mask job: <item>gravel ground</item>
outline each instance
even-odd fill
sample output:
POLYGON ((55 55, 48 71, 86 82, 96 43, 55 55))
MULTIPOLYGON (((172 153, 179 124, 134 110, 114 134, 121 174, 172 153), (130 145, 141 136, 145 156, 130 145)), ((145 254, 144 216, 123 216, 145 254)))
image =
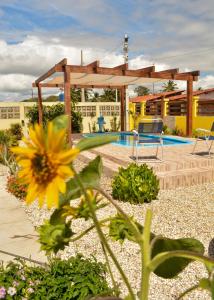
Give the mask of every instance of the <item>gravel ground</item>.
MULTIPOLYGON (((149 204, 137 205, 132 205, 128 203, 119 203, 122 208, 131 215, 134 215, 137 220, 143 224, 145 213, 147 208, 151 208, 153 212, 152 232, 173 238, 188 237, 193 237, 199 239, 204 245, 207 251, 209 243, 214 236, 214 184, 204 184, 204 185, 185 188, 179 188, 175 190, 161 191, 158 196, 158 199, 149 204)), ((206 275, 206 270, 200 263, 192 263, 175 279, 167 280, 159 278, 155 275, 151 276, 150 291, 150 300, 169 300, 176 299, 180 293, 196 283, 198 278, 206 275)), ((139 286, 140 268, 140 263, 137 245, 126 240, 123 245, 115 242, 109 241, 117 256, 122 266, 126 271, 136 292, 139 286)), ((95 232, 92 232, 77 242, 71 244, 60 254, 62 258, 66 258, 78 252, 82 253, 87 256, 94 254, 99 261, 105 261, 95 232)), ((46 209, 39 210, 36 204, 28 207, 24 206, 27 214, 35 227, 42 223, 43 219, 48 217, 50 213, 46 209)), ((203 300, 210 299, 209 295, 203 291, 195 291, 183 299, 195 299, 203 300)), ((82 220, 78 220, 73 223, 72 227, 75 233, 86 228, 89 224, 82 220)), ((110 206, 100 210, 98 216, 101 218, 107 215, 113 215, 116 211, 110 206)), ((111 192, 110 184, 111 180, 109 177, 103 176, 102 181, 102 186, 106 192, 111 192)), ((83 167, 83 163, 78 161, 75 167, 79 169, 83 167)), ((119 283, 121 283, 119 276, 113 266, 114 272, 119 283)), ((124 294, 127 293, 122 283, 120 287, 124 294)))

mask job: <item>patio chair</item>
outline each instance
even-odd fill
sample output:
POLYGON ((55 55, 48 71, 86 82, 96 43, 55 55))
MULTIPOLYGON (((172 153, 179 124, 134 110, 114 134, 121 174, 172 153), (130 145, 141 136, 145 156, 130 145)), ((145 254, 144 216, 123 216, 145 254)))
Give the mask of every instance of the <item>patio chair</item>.
POLYGON ((137 130, 133 130, 134 136, 132 153, 132 157, 136 159, 137 163, 139 159, 139 153, 138 155, 139 150, 139 146, 140 144, 151 145, 156 145, 156 152, 155 157, 158 158, 158 153, 159 145, 161 148, 161 160, 163 160, 163 141, 162 137, 163 131, 163 121, 160 119, 152 119, 154 120, 144 121, 139 123, 138 128, 138 132, 137 130), (141 136, 141 134, 150 135, 148 136, 141 136))
POLYGON ((195 130, 201 133, 201 136, 197 137, 193 148, 192 154, 196 154, 195 153, 196 146, 199 141, 204 141, 206 145, 208 152, 207 150, 209 157, 211 154, 211 149, 213 144, 214 138, 214 136, 211 134, 214 133, 214 121, 213 123, 210 130, 205 129, 201 128, 198 128, 195 130), (210 141, 210 146, 209 144, 210 141))

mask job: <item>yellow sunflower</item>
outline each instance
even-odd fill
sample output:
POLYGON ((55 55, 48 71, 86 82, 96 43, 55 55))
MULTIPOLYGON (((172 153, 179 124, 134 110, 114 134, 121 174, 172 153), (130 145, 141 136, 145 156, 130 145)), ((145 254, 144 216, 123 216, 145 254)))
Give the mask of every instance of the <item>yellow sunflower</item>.
POLYGON ((38 198, 40 208, 46 200, 48 208, 54 207, 58 207, 59 199, 59 192, 65 193, 66 189, 66 180, 74 175, 69 165, 79 153, 79 149, 64 149, 65 142, 66 130, 62 129, 57 132, 53 130, 53 123, 49 122, 46 133, 43 128, 37 124, 29 132, 29 140, 23 139, 26 147, 13 147, 12 150, 17 156, 17 160, 21 168, 19 175, 23 182, 29 184, 27 192, 26 202, 29 204, 38 198))

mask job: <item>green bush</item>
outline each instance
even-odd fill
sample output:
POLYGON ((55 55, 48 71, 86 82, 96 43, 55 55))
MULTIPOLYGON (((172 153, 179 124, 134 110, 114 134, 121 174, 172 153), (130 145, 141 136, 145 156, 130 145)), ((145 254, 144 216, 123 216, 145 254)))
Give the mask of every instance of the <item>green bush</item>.
POLYGON ((159 181, 154 173, 152 169, 150 169, 146 164, 140 165, 133 163, 126 168, 120 167, 119 172, 114 178, 112 182, 112 194, 114 198, 125 202, 138 203, 150 202, 157 197, 159 190, 159 181))
MULTIPOLYGON (((64 104, 58 103, 58 104, 50 106, 43 106, 43 125, 46 126, 47 122, 52 120, 59 116, 64 114, 64 104)), ((73 111, 75 107, 72 103, 72 107, 71 112, 72 110, 71 118, 72 132, 75 133, 80 133, 82 130, 82 116, 80 112, 73 111)), ((27 113, 26 116, 29 120, 29 124, 33 125, 34 123, 38 123, 39 116, 38 113, 38 108, 36 104, 35 106, 31 107, 27 113)))
POLYGON ((11 262, 6 266, 0 265, 0 295, 6 294, 2 298, 7 300, 12 299, 44 300, 45 299, 57 300, 64 299, 84 300, 93 296, 100 295, 100 294, 111 295, 112 291, 108 286, 105 276, 106 275, 105 266, 94 259, 89 259, 83 258, 80 254, 75 257, 72 257, 67 260, 56 259, 50 262, 49 267, 33 266, 26 265, 23 261, 11 262), (14 293, 14 297, 10 295, 14 293))
POLYGON ((0 130, 0 145, 4 146, 2 145, 8 146, 10 142, 10 137, 7 131, 5 130, 0 130))
POLYGON ((11 124, 9 131, 11 135, 15 137, 17 140, 21 140, 22 138, 23 133, 22 132, 22 128, 20 124, 18 123, 14 123, 16 124, 11 124))
POLYGON ((171 134, 173 135, 180 136, 184 136, 184 132, 180 129, 177 127, 176 127, 173 129, 172 130, 171 134))
POLYGON ((170 128, 167 128, 169 127, 165 124, 164 126, 163 124, 163 130, 164 134, 170 134, 171 132, 170 128))

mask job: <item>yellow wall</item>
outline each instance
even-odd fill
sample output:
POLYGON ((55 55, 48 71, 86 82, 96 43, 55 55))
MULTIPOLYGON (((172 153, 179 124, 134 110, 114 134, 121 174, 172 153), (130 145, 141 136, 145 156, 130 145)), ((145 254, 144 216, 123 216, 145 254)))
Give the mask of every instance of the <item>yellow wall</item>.
POLYGON ((175 119, 175 127, 179 129, 185 134, 186 134, 186 116, 176 116, 174 117, 175 119))
MULTIPOLYGON (((194 110, 196 109, 194 105, 193 108, 193 130, 195 130, 198 128, 210 129, 214 120, 214 116, 195 116, 194 110)), ((186 116, 171 116, 169 117, 174 119, 173 125, 174 123, 174 127, 176 127, 181 130, 182 130, 183 133, 186 134, 186 116)), ((154 116, 150 116, 144 115, 142 111, 141 110, 141 114, 137 119, 137 123, 136 121, 137 127, 140 120, 141 121, 143 119, 152 119, 156 117, 154 116)), ((130 114, 130 128, 131 130, 134 129, 133 117, 130 114)), ((134 103, 130 103, 129 105, 129 109, 132 111, 136 110, 135 109, 135 105, 134 103)), ((173 129, 175 128, 170 128, 173 129)))
MULTIPOLYGON (((130 127, 130 131, 134 129, 137 129, 138 125, 138 123, 146 119, 153 119, 156 117, 154 116, 149 115, 145 115, 144 113, 144 109, 143 107, 144 103, 141 103, 141 114, 137 117, 135 123, 135 127, 134 124, 134 118, 132 114, 129 114, 129 121, 130 127)), ((130 111, 135 113, 135 104, 130 102, 129 105, 129 109, 130 111)), ((157 117, 161 117, 160 116, 156 116, 157 117)))
POLYGON ((194 129, 198 128, 211 129, 212 124, 214 121, 214 116, 197 116, 197 117, 193 119, 193 127, 194 129))

